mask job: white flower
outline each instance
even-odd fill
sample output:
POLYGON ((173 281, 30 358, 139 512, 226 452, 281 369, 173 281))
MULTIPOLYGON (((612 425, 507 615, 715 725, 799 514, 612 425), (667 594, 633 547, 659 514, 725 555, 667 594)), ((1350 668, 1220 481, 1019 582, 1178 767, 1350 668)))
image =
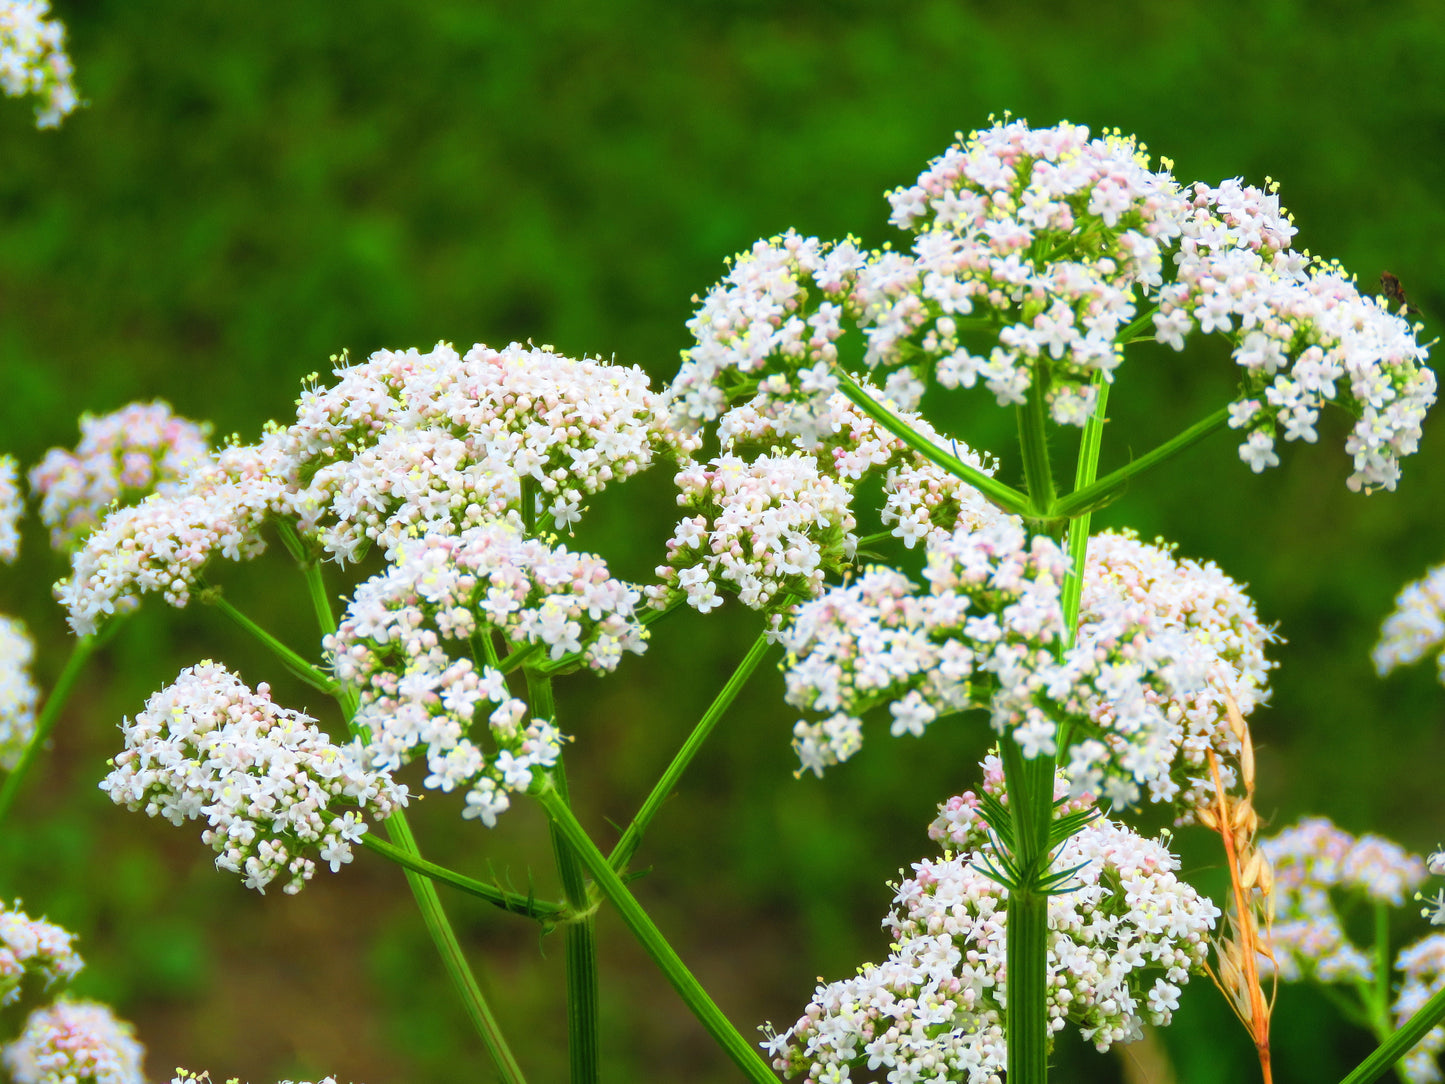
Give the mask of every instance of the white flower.
POLYGON ((13 1084, 146 1084, 142 1069, 144 1049, 135 1039, 133 1026, 116 1018, 108 1007, 94 1002, 62 1000, 31 1013, 19 1038, 4 1048, 3 1058, 13 1084))
POLYGON ((80 104, 73 83, 73 66, 65 50, 65 26, 51 17, 48 0, 0 0, 0 91, 13 98, 33 93, 39 100, 36 106, 36 123, 39 128, 55 127, 80 104))
POLYGON ((52 545, 60 551, 74 547, 114 507, 135 504, 151 492, 178 493, 180 480, 207 457, 209 426, 199 425, 173 414, 167 404, 159 401, 149 404, 134 403, 101 418, 85 413, 80 418, 81 439, 73 453, 54 447, 29 474, 30 488, 41 497, 40 519, 50 528, 52 545))
POLYGON ((19 524, 24 515, 25 503, 18 485, 18 465, 13 457, 0 454, 0 562, 13 563, 18 556, 20 543, 19 524))
MULTIPOLYGON (((1377 672, 1383 676, 1398 667, 1416 661, 1445 642, 1445 564, 1432 569, 1421 579, 1406 586, 1396 597, 1394 609, 1383 624, 1379 641, 1371 653, 1377 672)), ((1445 660, 1441 660, 1441 680, 1445 682, 1445 660)))
MULTIPOLYGON (((1006 968, 1007 892, 980 870, 991 848, 986 828, 976 814, 981 799, 969 792, 943 805, 929 835, 947 841, 945 856, 913 864, 914 875, 895 885, 894 908, 883 922, 893 944, 883 963, 864 965, 853 978, 819 986, 802 1018, 791 1028, 762 1043, 786 1078, 806 1074, 810 1080, 848 1080, 850 1065, 865 1061, 872 1072, 888 1066, 890 1081, 937 1081, 949 1066, 948 1079, 995 1080, 1005 1067, 1004 1007, 1008 989, 1006 968)), ((1071 1024, 1100 1050, 1141 1037, 1143 1023, 1169 1024, 1182 986, 1203 967, 1218 908, 1177 877, 1178 861, 1159 842, 1143 839, 1120 824, 1097 819, 1062 845, 1055 867, 1076 867, 1073 890, 1049 898, 1046 1002, 1051 1036, 1071 1024)), ((1001 766, 993 756, 985 763, 985 789, 1003 799, 1001 766)), ((1070 786, 1061 776, 1055 794, 1063 800, 1070 786)), ((1086 802, 1070 801, 1060 814, 1085 807, 1086 802)))
POLYGON ((1353 837, 1322 817, 1312 817, 1262 843, 1260 850, 1273 871, 1275 916, 1271 936, 1280 977, 1288 981, 1308 976, 1323 982, 1374 982, 1374 966, 1370 954, 1351 943, 1342 921, 1337 899, 1352 895, 1396 907, 1427 878, 1424 860, 1377 836, 1353 837))
POLYGON ((285 892, 298 892, 315 872, 312 851, 335 871, 351 858, 351 846, 365 828, 356 814, 359 810, 380 819, 406 803, 406 788, 364 765, 363 751, 355 743, 336 747, 308 716, 273 704, 265 683, 253 691, 223 667, 208 660, 181 672, 176 682, 150 697, 145 710, 124 724, 126 746, 100 787, 117 803, 175 823, 204 818, 208 824, 201 837, 217 854, 217 867, 244 874, 246 885, 263 892, 277 877, 286 878, 285 892))
POLYGON ((11 909, 0 906, 0 1007, 14 1003, 21 995, 21 982, 26 974, 39 976, 47 987, 71 980, 84 964, 71 945, 75 936, 61 927, 40 919, 33 919, 21 910, 18 900, 11 909))
POLYGON ((14 768, 34 735, 39 692, 28 670, 34 656, 34 644, 21 621, 0 615, 0 769, 8 771, 14 768))

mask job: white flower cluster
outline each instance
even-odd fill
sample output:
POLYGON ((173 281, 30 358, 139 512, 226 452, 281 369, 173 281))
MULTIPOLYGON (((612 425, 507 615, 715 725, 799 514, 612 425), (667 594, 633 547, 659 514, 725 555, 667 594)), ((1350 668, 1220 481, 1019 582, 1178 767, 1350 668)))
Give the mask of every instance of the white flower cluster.
POLYGON ((419 746, 425 746, 429 770, 425 785, 447 791, 468 785, 466 816, 481 818, 489 827, 510 803, 508 793, 527 790, 534 770, 554 765, 563 739, 549 720, 527 719, 527 703, 511 696, 499 670, 473 661, 475 652, 496 649, 491 638, 499 632, 509 652, 540 645, 552 662, 579 653, 582 663, 597 672, 613 670, 625 652, 642 653, 647 631, 633 616, 640 592, 611 576, 601 559, 524 537, 513 523, 498 520, 454 535, 431 535, 400 543, 393 566, 359 586, 335 636, 325 642, 339 680, 359 689, 360 705, 354 721, 371 734, 366 756, 380 769, 392 770, 409 761, 419 746), (467 734, 482 705, 488 705, 488 734, 497 751, 489 755, 467 734))
POLYGON ((1097 379, 1111 381, 1128 342, 1150 336, 1181 351, 1189 334, 1218 332, 1229 339, 1242 382, 1230 423, 1247 431, 1240 455, 1256 471, 1278 462, 1274 436, 1282 426, 1285 439, 1315 441, 1319 412, 1326 402, 1345 407, 1359 419, 1345 447, 1354 459, 1351 488, 1395 487, 1399 457, 1415 452, 1424 414, 1436 397, 1436 382, 1409 322, 1360 292, 1336 267, 1314 264, 1289 246, 1296 230, 1272 193, 1233 181, 1185 188, 1165 168, 1155 172, 1135 139, 1115 133, 1092 139, 1087 128, 1066 123, 1038 131, 1017 120, 973 133, 930 164, 914 185, 891 192, 892 222, 917 234, 911 253, 863 252, 851 241, 834 246, 790 233, 753 246, 709 294, 689 326, 696 338, 674 386, 680 417, 694 424, 721 416, 732 401, 759 393, 796 404, 801 415, 820 415, 839 358, 859 357, 898 405, 912 409, 930 378, 949 389, 984 384, 1002 404, 1021 403, 1042 373, 1051 416, 1059 423, 1082 425, 1094 409, 1097 379), (860 341, 851 352, 841 340, 852 329, 860 341))
POLYGON ((1354 837, 1323 818, 1314 816, 1262 843, 1261 852, 1273 871, 1275 917, 1272 930, 1272 943, 1279 976, 1288 982, 1308 977, 1324 983, 1374 981, 1374 967, 1370 955, 1350 942, 1332 894, 1352 895, 1397 907, 1426 879, 1425 862, 1377 835, 1354 837))
MULTIPOLYGON (((1400 1027, 1440 989, 1445 978, 1445 933, 1428 936, 1402 950, 1395 961, 1395 967, 1402 975, 1404 980, 1391 1006, 1396 1026, 1400 1027)), ((1431 1029, 1397 1064, 1408 1084, 1432 1084, 1443 1079, 1437 1057, 1445 1048, 1445 1024, 1431 1029)))
POLYGON ((660 603, 680 589, 691 606, 705 613, 722 604, 717 585, 736 592, 743 604, 760 610, 776 602, 786 607, 794 598, 812 598, 822 591, 826 574, 852 559, 856 544, 849 488, 820 471, 815 457, 797 451, 789 455, 763 455, 749 461, 727 453, 707 464, 684 468, 674 478, 680 490, 678 502, 694 514, 683 519, 668 544, 668 562, 656 569, 662 584, 651 593, 660 603))
MULTIPOLYGON (((664 606, 681 592, 691 606, 705 613, 722 604, 722 592, 736 593, 745 606, 775 610, 822 593, 826 577, 852 563, 857 544, 853 498, 860 484, 878 471, 884 476, 880 521, 910 548, 928 536, 979 527, 1001 515, 974 487, 917 454, 836 392, 821 395, 804 410, 765 390, 726 411, 717 424, 722 453, 707 463, 687 463, 675 478, 685 515, 668 544, 667 562, 656 569, 661 583, 648 591, 654 605, 664 606)), ((918 432, 981 473, 992 475, 996 464, 957 442, 944 440, 920 415, 905 411, 900 415, 918 432)))
MULTIPOLYGON (((857 316, 856 276, 869 257, 851 240, 833 246, 792 232, 758 243, 735 259, 727 276, 711 290, 687 326, 697 343, 683 353, 683 363, 671 387, 677 425, 694 427, 718 419, 734 399, 749 398, 763 387, 770 400, 786 400, 798 392, 811 399, 827 395, 837 384, 827 371, 837 357, 835 341, 844 331, 845 308, 857 316), (786 358, 782 373, 770 362, 786 358), (798 370, 809 370, 790 381, 788 374, 798 370)), ((796 415, 804 426, 811 426, 809 410, 796 415)))
POLYGON ((18 484, 19 474, 17 461, 9 455, 0 455, 0 562, 13 563, 18 557, 20 544, 19 523, 24 516, 25 504, 18 484))
POLYGON ((352 560, 370 540, 392 549, 402 537, 443 526, 456 530, 522 510, 523 487, 534 490, 534 508, 562 530, 577 522, 588 496, 647 467, 659 451, 680 454, 697 446, 670 429, 665 403, 650 390, 644 372, 591 359, 576 360, 515 343, 500 352, 478 345, 462 357, 445 342, 429 353, 380 351, 362 364, 337 369, 338 382, 300 397, 296 425, 285 431, 284 454, 293 461, 298 487, 292 502, 306 529, 339 559, 352 560))
MULTIPOLYGON (((203 1072, 198 1074, 182 1068, 178 1068, 170 1084, 212 1084, 209 1072, 203 1072)), ((316 1084, 338 1084, 336 1077, 328 1076, 316 1082, 316 1084)), ((279 1084, 310 1084, 310 1082, 294 1082, 287 1080, 279 1082, 279 1084)), ((226 1084, 241 1084, 239 1078, 229 1078, 226 1084)))
POLYGON ((276 449, 266 441, 259 446, 232 445, 198 463, 170 493, 154 493, 137 504, 111 511, 72 554, 72 574, 55 585, 56 597, 69 612, 69 623, 77 635, 94 634, 107 616, 136 610, 144 593, 159 593, 171 606, 187 606, 201 571, 215 553, 232 560, 250 559, 266 548, 260 529, 287 492, 276 476, 276 449))
POLYGON ((30 675, 29 668, 34 655, 34 645, 24 625, 18 620, 0 615, 0 768, 7 771, 14 768, 34 735, 39 692, 30 675))
MULTIPOLYGON (((1099 641, 1093 627, 1100 616, 1123 603, 1140 609, 1156 628, 1186 635, 1205 670, 1205 681, 1192 693, 1177 692, 1163 708, 1172 726, 1167 739, 1176 750, 1172 775, 1183 791, 1175 797, 1185 822, 1193 818, 1189 811, 1214 795, 1206 755, 1211 748, 1220 756, 1222 783, 1230 790, 1237 782, 1232 762, 1240 752, 1239 740, 1228 723, 1226 699, 1231 699, 1245 718, 1269 697, 1268 673, 1276 665, 1265 657, 1265 646, 1277 636, 1260 622, 1254 604, 1241 587, 1214 564, 1178 558, 1170 545, 1142 543, 1132 531, 1097 533, 1089 542, 1081 602, 1080 643, 1099 641)), ((1095 720, 1103 724, 1103 732, 1074 749, 1076 777, 1095 779, 1093 765, 1111 755, 1127 763, 1134 734, 1116 725, 1114 708, 1104 702, 1095 711, 1095 720), (1106 745, 1108 753, 1091 745, 1091 741, 1106 745)))
POLYGON ((362 364, 338 366, 336 384, 303 393, 293 426, 270 426, 258 443, 227 447, 192 471, 174 493, 153 495, 138 505, 111 513, 74 556, 71 576, 56 587, 77 633, 93 632, 105 614, 133 609, 143 593, 161 593, 172 605, 185 606, 203 565, 217 552, 231 560, 250 558, 265 548, 260 528, 270 515, 295 521, 303 534, 339 561, 353 561, 374 541, 391 555, 400 541, 423 533, 449 533, 521 513, 524 492, 532 495, 532 511, 563 529, 578 520, 587 496, 646 467, 657 454, 685 455, 697 441, 672 431, 663 399, 649 391, 643 372, 590 359, 578 361, 516 343, 500 352, 478 345, 463 357, 444 342, 429 353, 380 351, 362 364))
POLYGON ((0 91, 13 98, 33 94, 40 99, 36 106, 37 128, 55 127, 80 104, 73 83, 73 65, 65 50, 65 26, 51 17, 49 0, 0 0, 0 91))
MULTIPOLYGON (((978 868, 992 849, 976 795, 967 792, 943 805, 929 835, 945 843, 945 857, 913 864, 914 876, 898 883, 892 911, 883 922, 893 939, 886 961, 861 967, 854 978, 819 986, 802 1018, 766 1043, 778 1071, 819 1081, 850 1081, 854 1070, 887 1071, 888 1082, 961 1081, 997 1084, 1006 1066, 1006 891, 978 868)), ((1064 843, 1054 865, 1061 869, 1078 866, 1072 890, 1049 898, 1046 997, 1052 1034, 1071 1024, 1100 1050, 1140 1038, 1144 1021, 1167 1026, 1189 975, 1203 967, 1218 908, 1175 875, 1179 862, 1161 843, 1142 838, 1124 826, 1100 818, 1064 843)), ((995 757, 986 762, 987 789, 1002 798, 1002 772, 995 757)), ((1070 788, 1061 776, 1057 791, 1061 800, 1070 788)), ((1076 800, 1061 807, 1066 813, 1086 805, 1076 800)))
POLYGON ((986 706, 996 732, 1012 734, 1028 756, 1056 752, 1059 723, 1068 721, 1078 737, 1068 759, 1075 785, 1123 806, 1138 801, 1144 788, 1152 801, 1191 802, 1200 784, 1192 775, 1209 747, 1232 753, 1238 741, 1221 721, 1223 693, 1231 693, 1246 711, 1264 692, 1263 644, 1268 637, 1243 593, 1214 567, 1179 562, 1165 549, 1144 545, 1131 535, 1100 536, 1086 576, 1078 633, 1073 646, 1062 650, 1062 587, 1070 566, 1059 546, 1042 536, 1028 541, 1018 521, 1001 518, 976 530, 928 538, 927 594, 919 594, 906 576, 887 568, 868 569, 858 580, 799 607, 783 635, 787 702, 826 718, 796 724, 794 742, 803 768, 816 773, 852 755, 862 745, 861 715, 875 706, 889 705, 893 734, 921 734, 937 717, 986 706))
POLYGON ((73 547, 98 524, 103 514, 114 505, 132 505, 152 492, 173 493, 182 477, 208 456, 208 428, 173 414, 168 404, 158 401, 149 404, 135 403, 101 417, 83 413, 80 419, 81 439, 74 452, 54 447, 29 474, 30 488, 41 496, 40 519, 50 528, 52 545, 61 551, 73 547))
POLYGON ((19 1038, 4 1048, 3 1059, 12 1084, 146 1084, 142 1068, 144 1049, 134 1036, 134 1027, 116 1018, 109 1008, 96 1002, 61 1000, 31 1013, 19 1038))
MULTIPOLYGON (((1399 667, 1416 661, 1445 644, 1445 564, 1429 570, 1423 578, 1407 585, 1396 597, 1394 609, 1384 622, 1379 641, 1371 653, 1377 672, 1382 676, 1399 667)), ((1439 679, 1445 683, 1445 657, 1438 657, 1439 679)))
POLYGON ((0 906, 0 1006, 10 1005, 20 998, 22 982, 27 974, 40 978, 47 987, 59 982, 67 982, 83 967, 83 962, 73 947, 74 935, 61 927, 41 919, 33 919, 21 910, 18 900, 11 909, 0 906))
POLYGON ((208 824, 201 837, 218 855, 216 866, 244 875, 246 886, 262 891, 278 877, 290 877, 283 890, 295 894, 314 875, 317 859, 338 871, 366 830, 365 814, 380 819, 406 803, 406 789, 368 766, 359 742, 337 747, 307 715, 275 705, 264 683, 253 692, 224 667, 208 660, 182 671, 176 682, 151 696, 144 711, 123 725, 127 748, 113 759, 113 769, 100 786, 117 804, 180 824, 203 818, 208 824))

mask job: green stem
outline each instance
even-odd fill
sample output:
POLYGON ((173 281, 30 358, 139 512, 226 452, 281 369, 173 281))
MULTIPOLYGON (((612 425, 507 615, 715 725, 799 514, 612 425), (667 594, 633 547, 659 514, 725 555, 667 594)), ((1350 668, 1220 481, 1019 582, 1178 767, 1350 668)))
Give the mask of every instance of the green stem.
POLYGON ((1093 483, 1056 502, 1051 512, 1053 516, 1071 518, 1098 509, 1109 503, 1134 475, 1141 473, 1203 439, 1228 423, 1229 414, 1227 406, 1204 418, 1170 440, 1093 483))
POLYGON ((751 1044, 732 1025, 683 963, 577 820, 551 780, 545 778, 533 792, 559 831, 580 858, 602 893, 617 909, 621 918, 664 974, 687 1006, 748 1079, 758 1084, 776 1084, 777 1079, 751 1044))
MULTIPOLYGON (((551 832, 555 859, 569 907, 580 916, 565 928, 565 966, 567 990, 569 1053, 572 1084, 596 1084, 600 1076, 600 1053, 599 1032, 600 996, 595 919, 588 909, 590 905, 585 877, 577 854, 553 822, 551 832)), ((555 723, 555 706, 550 679, 529 668, 526 674, 532 716, 555 723)), ((551 775, 560 801, 569 804, 563 757, 559 754, 551 775)))
MULTIPOLYGON (((1017 872, 1017 884, 1008 891, 1006 945, 1008 988, 1005 1028, 1008 1051, 1007 1073, 1009 1084, 1045 1084, 1047 1077, 1047 1043, 1050 1035, 1047 1006, 1048 894, 1046 880, 1053 859, 1048 837, 1053 813, 1054 755, 1040 755, 1027 760, 1012 735, 1003 736, 1000 746, 1014 829, 1012 861, 1017 872)), ((1020 445, 1031 507, 1045 510, 1047 518, 1039 517, 1033 526, 1044 526, 1056 541, 1061 540, 1065 521, 1053 518, 1056 499, 1046 435, 1048 420, 1045 405, 1048 371, 1042 360, 1037 364, 1027 399, 1018 412, 1020 445)))
POLYGON ((833 369, 839 380, 839 390, 877 423, 897 437, 906 445, 943 469, 971 484, 1001 509, 1012 514, 1034 515, 1028 496, 970 466, 921 435, 885 406, 872 398, 840 366, 833 369))
MULTIPOLYGON (((466 1011, 506 1084, 526 1084, 520 1068, 472 972, 431 880, 420 872, 407 868, 404 872, 428 931, 466 1011)), ((296 555, 314 605, 319 626, 324 635, 332 635, 337 628, 318 563, 306 555, 289 524, 281 523, 281 529, 289 550, 296 555)), ((386 820, 386 829, 396 847, 403 853, 420 860, 420 854, 404 813, 398 810, 386 820)), ((356 689, 341 684, 334 695, 352 732, 360 735, 361 729, 353 722, 359 701, 356 689)))
POLYGON ((50 736, 60 716, 61 711, 86 663, 103 640, 109 636, 118 623, 113 619, 108 628, 91 635, 78 638, 73 645, 71 653, 37 717, 35 731, 16 764, 0 786, 0 825, 4 822, 30 770, 50 736))
POLYGON ((1377 1040, 1384 1041, 1391 1031, 1389 1016, 1389 998, 1391 969, 1389 927, 1389 910, 1386 904, 1377 901, 1374 905, 1375 932, 1374 955, 1374 981, 1369 1001, 1371 1023, 1377 1040))
POLYGON ((1029 504, 1045 516, 1051 515, 1056 496, 1046 436, 1047 414, 1044 400, 1047 390, 1048 368, 1041 358, 1035 363, 1033 378, 1025 402, 1018 407, 1019 436, 1029 504))
POLYGON ((1007 1078, 1011 1084, 1043 1084, 1047 1076, 1047 1042, 1049 1033, 1046 1003, 1047 970, 1039 964, 1046 960, 1048 895, 1025 890, 1009 893, 1007 904, 1007 1078))
POLYGON ((665 800, 670 795, 693 758, 769 650, 770 646, 765 632, 759 636, 697 724, 662 776, 655 785, 613 849, 609 860, 612 868, 620 874, 625 871, 647 828, 665 800))
POLYGON ((1445 1018, 1445 987, 1441 988, 1413 1015, 1358 1066, 1342 1080, 1340 1084, 1370 1084, 1383 1075, 1433 1028, 1445 1018))
POLYGON ((311 687, 325 694, 335 696, 339 686, 318 668, 264 629, 227 600, 222 593, 220 588, 208 585, 202 580, 198 596, 204 603, 214 606, 226 617, 269 649, 293 675, 311 687))
MULTIPOLYGON (((1075 635, 1081 598, 1090 529, 1091 513, 1086 512, 1071 521, 1068 534, 1071 563, 1071 574, 1065 586, 1063 605, 1066 644, 1072 644, 1075 635)), ((1100 374, 1095 379, 1096 405, 1093 413, 1085 424, 1075 473, 1074 492, 1085 489, 1095 482, 1107 409, 1107 402, 1110 385, 1100 374)))
POLYGON ((360 838, 363 845, 380 855, 407 869, 475 896, 503 910, 548 923, 564 922, 571 913, 568 907, 560 903, 506 890, 474 879, 404 850, 368 832, 360 838))
MULTIPOLYGON (((434 883, 420 873, 407 869, 405 874, 422 914, 423 920, 441 957, 445 969, 473 1025, 482 1039, 506 1084, 525 1084, 525 1078, 472 972, 438 897, 434 883)), ((415 841, 403 814, 397 812, 386 821, 387 830, 400 850, 415 856, 417 852, 415 841)))

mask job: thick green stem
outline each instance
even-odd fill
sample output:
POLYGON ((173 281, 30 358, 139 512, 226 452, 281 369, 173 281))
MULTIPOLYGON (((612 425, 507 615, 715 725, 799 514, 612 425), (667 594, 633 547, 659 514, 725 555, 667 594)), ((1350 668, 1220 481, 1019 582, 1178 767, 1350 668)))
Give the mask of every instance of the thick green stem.
POLYGON ((338 691, 337 683, 314 665, 252 620, 226 599, 219 588, 207 585, 202 580, 202 587, 197 596, 205 603, 214 606, 236 625, 261 643, 277 657, 291 674, 311 687, 327 695, 335 696, 338 691))
MULTIPOLYGON (((422 914, 424 923, 436 946, 448 975, 474 1027, 481 1037, 506 1084, 525 1084, 525 1079, 473 974, 438 897, 434 884, 425 876, 407 868, 405 875, 422 914)), ((400 850, 413 855, 417 853, 415 840, 403 815, 397 812, 386 821, 387 830, 400 850)))
POLYGON ((1382 1076, 1429 1032, 1445 1018, 1445 988, 1442 988, 1355 1069, 1342 1080, 1340 1084, 1369 1084, 1382 1076))
POLYGON ((1025 890, 1010 893, 1007 902, 1007 1077, 1011 1084, 1042 1084, 1047 1078, 1047 1041, 1049 1033, 1046 1001, 1047 987, 1046 961, 1048 895, 1025 890))
POLYGON ((539 899, 532 895, 502 889, 494 885, 485 883, 406 851, 368 832, 360 840, 367 848, 407 869, 475 896, 503 910, 547 923, 565 921, 572 912, 566 905, 550 900, 539 899))
POLYGON ((770 647, 766 634, 761 634, 704 714, 625 830, 610 856, 610 865, 619 874, 625 871, 647 828, 665 800, 671 794, 690 762, 752 674, 770 647))
MULTIPOLYGON (((595 1084, 600 1075, 600 1054, 599 1031, 600 995, 595 918, 587 911, 590 905, 586 881, 579 858, 554 821, 551 830, 555 859, 569 907, 580 916, 566 927, 565 946, 570 1071, 572 1084, 595 1084)), ((532 716, 555 722, 555 706, 550 679, 529 668, 526 674, 532 716)), ((560 754, 551 775, 557 798, 564 804, 569 804, 563 759, 560 754)))
MULTIPOLYGON (((409 867, 404 872, 428 931, 468 1015, 497 1067, 505 1084, 526 1084, 521 1070, 472 972, 431 880, 409 867)), ((321 631, 325 635, 333 634, 337 628, 318 563, 307 557, 289 524, 280 525, 288 548, 295 556, 306 580, 321 631)), ((404 813, 397 811, 386 820, 386 829, 399 851, 419 860, 420 855, 404 813)), ((334 695, 353 733, 361 733, 354 721, 358 700, 356 690, 344 684, 338 687, 334 695)))
POLYGON ((1146 470, 1200 441, 1228 423, 1229 413, 1227 405, 1196 423, 1175 437, 1095 482, 1056 502, 1051 512, 1055 517, 1070 518, 1101 508, 1115 498, 1133 476, 1146 470))
POLYGON ((550 780, 544 780, 534 792, 554 824, 584 864, 602 893, 617 909, 619 915, 692 1012, 748 1079, 758 1084, 776 1084, 777 1079, 750 1042, 736 1030, 683 963, 577 820, 550 780))
POLYGON ((1046 436, 1047 415, 1044 401, 1047 389, 1048 368, 1041 358, 1035 365, 1033 378, 1025 402, 1018 407, 1019 434, 1029 505, 1043 516, 1051 515, 1056 496, 1046 436))
POLYGON ((109 629, 93 635, 78 638, 73 645, 71 653, 38 715, 34 733, 15 766, 0 785, 0 826, 4 822, 29 772, 55 727, 65 703, 85 665, 104 637, 116 626, 114 619, 109 629))
POLYGON ((839 390, 881 426, 893 434, 909 447, 945 470, 971 484, 1001 509, 1012 514, 1035 515, 1028 496, 970 466, 921 435, 886 407, 872 398, 840 367, 834 367, 839 380, 839 390))
MULTIPOLYGON (((1014 831, 1012 860, 1018 882, 1009 889, 1007 903, 1007 962, 1008 992, 1005 1027, 1008 1047, 1008 1077, 1010 1084, 1045 1084, 1047 1073, 1048 1014, 1047 1007, 1048 881, 1052 857, 1049 838, 1053 809, 1054 755, 1042 754, 1028 760, 1013 737, 1006 734, 1000 744, 1014 831)), ((1020 443, 1030 506, 1048 513, 1034 521, 1060 542, 1065 522, 1053 516, 1056 499, 1046 435, 1048 420, 1045 406, 1047 367, 1040 361, 1026 401, 1018 410, 1020 443)))

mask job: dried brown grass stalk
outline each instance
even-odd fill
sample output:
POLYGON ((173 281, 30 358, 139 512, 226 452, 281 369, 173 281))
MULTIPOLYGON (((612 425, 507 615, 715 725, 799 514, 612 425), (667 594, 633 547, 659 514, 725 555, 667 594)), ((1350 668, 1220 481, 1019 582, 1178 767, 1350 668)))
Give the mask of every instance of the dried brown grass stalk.
POLYGON ((1255 764, 1250 732, 1234 700, 1225 693, 1227 717, 1240 746, 1238 768, 1244 795, 1230 795, 1223 785, 1218 754, 1211 748, 1207 753, 1214 790, 1213 800, 1193 810, 1199 822, 1221 836, 1233 891, 1233 912, 1224 915, 1218 937, 1213 941, 1217 966, 1206 970, 1252 1038, 1257 1051, 1265 1084, 1272 1084, 1269 1029, 1278 977, 1273 980, 1270 995, 1266 1000, 1259 978, 1259 957, 1274 961, 1270 937, 1273 915, 1273 875, 1266 858, 1254 845, 1260 821, 1253 805, 1255 764))

